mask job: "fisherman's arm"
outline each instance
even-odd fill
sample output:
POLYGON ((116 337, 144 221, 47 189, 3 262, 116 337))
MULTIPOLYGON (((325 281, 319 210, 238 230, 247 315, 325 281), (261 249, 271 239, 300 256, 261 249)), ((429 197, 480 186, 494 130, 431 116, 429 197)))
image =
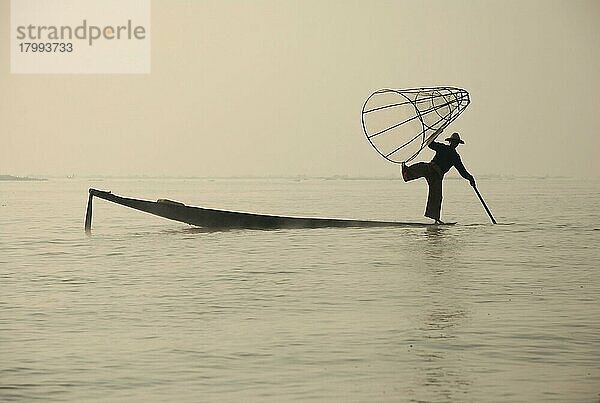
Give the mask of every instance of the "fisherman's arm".
POLYGON ((475 188, 475 178, 468 172, 464 166, 460 157, 459 155, 455 163, 455 166, 461 176, 469 181, 471 186, 475 188))
POLYGON ((438 151, 443 144, 436 142, 432 142, 427 146, 431 149, 435 151, 438 151))
POLYGON ((430 149, 438 151, 437 150, 438 147, 439 149, 439 144, 441 144, 434 141, 437 137, 444 129, 445 128, 441 128, 437 130, 426 139, 425 142, 430 149))

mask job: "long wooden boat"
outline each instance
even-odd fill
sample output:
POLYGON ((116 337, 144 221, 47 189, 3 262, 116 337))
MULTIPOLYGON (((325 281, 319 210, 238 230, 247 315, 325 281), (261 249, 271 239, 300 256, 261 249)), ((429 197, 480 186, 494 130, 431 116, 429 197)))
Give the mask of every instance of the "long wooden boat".
POLYGON ((297 217, 258 214, 243 212, 222 210, 188 206, 182 203, 164 199, 152 201, 129 198, 116 195, 109 192, 90 188, 85 223, 85 230, 90 232, 92 220, 92 201, 94 196, 124 206, 162 217, 196 226, 215 229, 268 229, 301 228, 354 227, 377 227, 392 226, 396 227, 417 226, 429 226, 434 224, 402 222, 358 220, 329 218, 297 217))

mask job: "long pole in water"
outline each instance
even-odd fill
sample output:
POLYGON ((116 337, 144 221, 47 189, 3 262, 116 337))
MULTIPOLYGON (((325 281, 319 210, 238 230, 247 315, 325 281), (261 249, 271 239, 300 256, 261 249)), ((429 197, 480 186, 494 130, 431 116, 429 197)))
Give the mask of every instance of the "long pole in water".
POLYGON ((493 224, 497 224, 496 220, 495 220, 486 204, 476 186, 473 186, 473 188, 486 211, 490 218, 493 224))
POLYGON ((91 234, 92 214, 92 205, 93 195, 90 191, 89 195, 87 207, 86 211, 85 226, 85 232, 89 234, 90 232, 91 234))

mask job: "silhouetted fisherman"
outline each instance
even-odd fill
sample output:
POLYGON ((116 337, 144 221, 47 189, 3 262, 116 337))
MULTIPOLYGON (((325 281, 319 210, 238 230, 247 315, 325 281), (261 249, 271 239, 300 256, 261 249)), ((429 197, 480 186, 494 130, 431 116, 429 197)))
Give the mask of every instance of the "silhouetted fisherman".
MULTIPOLYGON (((422 162, 409 166, 402 164, 402 175, 405 182, 420 178, 424 178, 427 180, 429 189, 425 216, 435 220, 435 224, 444 224, 440 219, 440 214, 442 202, 442 183, 444 175, 454 166, 463 178, 468 179, 470 183, 475 189, 475 179, 466 169, 463 164, 459 155, 456 150, 459 144, 464 144, 458 133, 454 132, 450 137, 444 140, 449 142, 449 145, 432 141, 427 147, 437 152, 431 162, 422 162)), ((435 138, 439 131, 430 136, 435 138)))

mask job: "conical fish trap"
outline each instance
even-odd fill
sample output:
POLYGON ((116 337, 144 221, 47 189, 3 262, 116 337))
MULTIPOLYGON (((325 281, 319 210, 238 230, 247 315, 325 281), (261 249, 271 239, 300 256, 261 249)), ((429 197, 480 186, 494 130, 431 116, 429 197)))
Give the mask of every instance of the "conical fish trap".
POLYGON ((470 102, 469 95, 466 90, 452 87, 432 87, 430 88, 400 89, 384 89, 377 91, 370 95, 363 106, 362 115, 362 122, 364 133, 371 144, 385 159, 396 163, 407 162, 415 158, 422 149, 427 146, 429 137, 439 129, 447 126, 459 116, 466 108, 470 102))

